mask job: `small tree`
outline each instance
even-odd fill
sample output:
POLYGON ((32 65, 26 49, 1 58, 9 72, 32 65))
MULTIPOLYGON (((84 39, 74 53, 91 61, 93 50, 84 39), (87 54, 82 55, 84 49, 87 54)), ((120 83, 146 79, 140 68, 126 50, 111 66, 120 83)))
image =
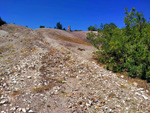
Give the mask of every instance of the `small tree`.
POLYGON ((61 25, 59 21, 56 25, 56 29, 62 29, 62 23, 61 25))
POLYGON ((4 24, 7 24, 5 21, 4 22, 0 16, 0 26, 4 24))

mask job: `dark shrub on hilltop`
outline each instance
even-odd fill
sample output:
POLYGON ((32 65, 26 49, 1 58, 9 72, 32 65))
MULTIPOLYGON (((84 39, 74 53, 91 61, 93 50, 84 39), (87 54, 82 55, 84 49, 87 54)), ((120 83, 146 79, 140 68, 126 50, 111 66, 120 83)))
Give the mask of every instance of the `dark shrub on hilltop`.
POLYGON ((7 23, 3 20, 2 19, 0 16, 0 26, 4 24, 5 24, 7 23))
POLYGON ((45 26, 41 25, 40 28, 45 28, 45 26))
POLYGON ((129 13, 126 7, 125 9, 125 13, 124 22, 126 26, 126 27, 121 29, 117 28, 117 26, 113 24, 106 24, 102 26, 101 27, 99 33, 103 35, 102 36, 93 34, 94 33, 89 33, 87 39, 89 39, 94 46, 100 49, 96 52, 94 53, 97 54, 97 58, 101 63, 105 63, 107 68, 115 72, 127 72, 129 76, 134 77, 136 77, 147 80, 149 83, 150 81, 150 23, 146 21, 143 14, 138 12, 133 8, 129 13), (101 44, 101 48, 99 48, 98 44, 101 44))
POLYGON ((59 21, 56 25, 56 29, 62 29, 62 23, 61 25, 59 21))

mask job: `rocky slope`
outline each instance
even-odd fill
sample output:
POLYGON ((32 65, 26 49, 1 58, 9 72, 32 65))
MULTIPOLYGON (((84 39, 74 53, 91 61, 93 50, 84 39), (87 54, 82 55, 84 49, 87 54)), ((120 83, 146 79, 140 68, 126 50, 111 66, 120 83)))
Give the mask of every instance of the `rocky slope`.
POLYGON ((0 109, 1 113, 60 113, 107 113, 120 112, 118 113, 131 112, 150 112, 150 99, 149 90, 142 88, 137 87, 137 82, 131 83, 125 79, 123 75, 120 77, 110 71, 108 71, 97 65, 92 59, 92 52, 96 50, 85 40, 86 32, 72 32, 72 33, 64 31, 53 29, 40 29, 34 30, 20 26, 9 24, 0 27, 0 109))

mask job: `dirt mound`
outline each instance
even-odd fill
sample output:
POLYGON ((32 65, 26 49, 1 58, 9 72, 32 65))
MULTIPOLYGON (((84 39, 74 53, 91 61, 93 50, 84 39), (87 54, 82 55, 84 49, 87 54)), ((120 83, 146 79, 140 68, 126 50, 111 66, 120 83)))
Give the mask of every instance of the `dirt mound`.
POLYGON ((137 88, 138 82, 131 83, 128 81, 123 79, 124 76, 119 77, 111 72, 106 70, 99 66, 93 61, 91 61, 92 56, 92 52, 96 50, 95 48, 90 45, 85 45, 89 42, 84 43, 81 41, 85 40, 85 32, 68 32, 60 30, 54 29, 41 29, 33 30, 25 27, 13 25, 9 25, 0 26, 0 95, 0 111, 3 113, 18 112, 37 113, 35 112, 44 113, 72 113, 74 112, 79 113, 96 112, 100 113, 109 112, 150 112, 150 98, 149 91, 143 88, 137 88), (64 37, 63 39, 59 37, 60 35, 64 37), (80 44, 78 41, 81 40, 80 44))

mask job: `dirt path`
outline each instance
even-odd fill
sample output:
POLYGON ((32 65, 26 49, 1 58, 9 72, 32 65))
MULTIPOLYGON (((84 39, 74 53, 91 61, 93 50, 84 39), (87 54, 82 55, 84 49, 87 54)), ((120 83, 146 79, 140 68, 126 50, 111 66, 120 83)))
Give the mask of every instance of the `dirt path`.
POLYGON ((138 88, 136 83, 132 83, 114 74, 110 71, 108 71, 99 66, 93 61, 89 60, 92 58, 92 51, 95 51, 96 49, 81 40, 65 31, 46 29, 33 30, 19 26, 13 25, 8 25, 0 27, 0 44, 1 55, 0 58, 0 71, 1 69, 0 78, 0 109, 1 113, 8 113, 12 112, 17 113, 34 113, 93 113, 110 113, 117 112, 122 113, 127 112, 150 112, 150 98, 149 91, 143 88, 138 88))

